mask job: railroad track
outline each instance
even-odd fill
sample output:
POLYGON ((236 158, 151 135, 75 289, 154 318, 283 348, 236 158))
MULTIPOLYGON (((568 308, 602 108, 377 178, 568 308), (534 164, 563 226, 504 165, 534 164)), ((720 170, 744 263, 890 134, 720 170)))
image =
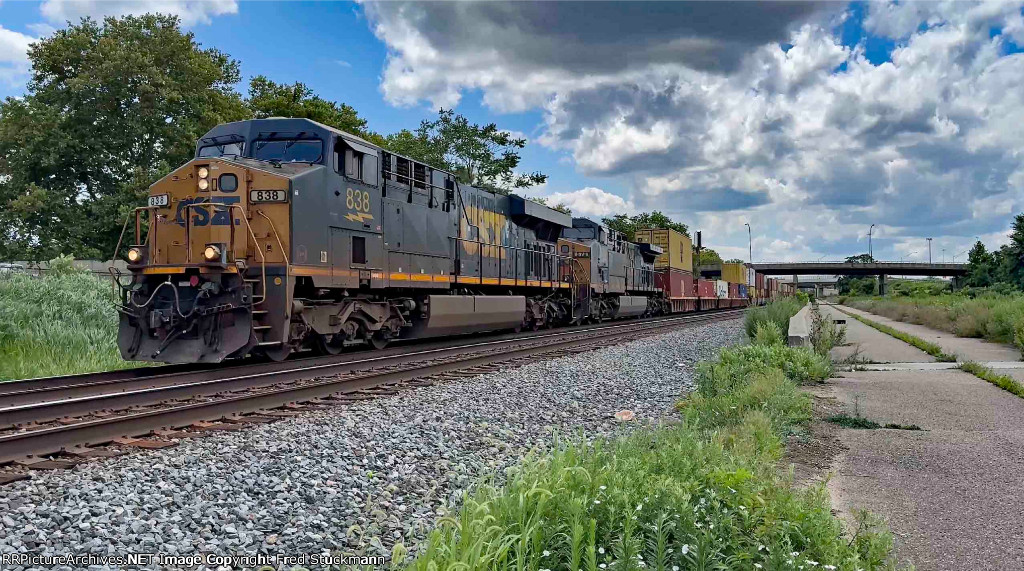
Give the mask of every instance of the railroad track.
POLYGON ((156 449, 173 444, 173 439, 208 431, 236 428, 248 423, 267 422, 296 414, 296 409, 319 408, 393 393, 402 386, 415 386, 493 371, 497 365, 514 366, 537 360, 596 349, 680 327, 736 318, 745 310, 739 309, 591 326, 587 328, 541 332, 480 342, 439 343, 436 347, 413 347, 391 354, 354 354, 348 358, 302 359, 280 363, 246 364, 238 367, 164 372, 156 375, 80 376, 38 380, 4 383, 0 390, 0 465, 13 463, 30 468, 58 468, 73 464, 75 457, 108 456, 118 452, 95 448, 110 444, 156 449), (60 453, 61 459, 45 458, 60 453))

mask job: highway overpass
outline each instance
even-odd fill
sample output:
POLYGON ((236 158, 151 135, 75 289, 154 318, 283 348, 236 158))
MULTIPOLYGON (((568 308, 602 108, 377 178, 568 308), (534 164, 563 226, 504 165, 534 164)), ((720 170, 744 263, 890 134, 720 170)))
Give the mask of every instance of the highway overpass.
POLYGON ((938 263, 877 261, 868 263, 850 262, 762 262, 751 264, 754 269, 766 275, 784 275, 793 277, 793 282, 797 282, 800 275, 837 275, 860 276, 879 276, 879 293, 885 294, 885 277, 889 275, 953 277, 962 276, 968 274, 968 265, 964 263, 938 263))

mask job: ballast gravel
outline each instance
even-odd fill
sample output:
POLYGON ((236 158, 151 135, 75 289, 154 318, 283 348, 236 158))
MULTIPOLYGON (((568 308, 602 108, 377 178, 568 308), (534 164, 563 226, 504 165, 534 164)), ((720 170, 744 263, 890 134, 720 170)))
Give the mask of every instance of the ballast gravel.
MULTIPOLYGON (((741 319, 680 330, 617 346, 425 387, 403 390, 399 394, 313 412, 271 424, 184 441, 176 447, 87 463, 66 471, 35 473, 33 479, 0 487, 0 553, 123 555, 127 553, 300 555, 333 552, 389 556, 396 542, 414 550, 440 516, 456 507, 463 491, 486 475, 500 476, 529 450, 549 447, 558 435, 607 436, 666 419, 679 396, 692 389, 696 362, 714 357, 720 349, 744 339, 741 319), (633 422, 617 421, 614 413, 631 409, 637 417, 633 422)), ((4 570, 35 568, 3 565, 4 570)))

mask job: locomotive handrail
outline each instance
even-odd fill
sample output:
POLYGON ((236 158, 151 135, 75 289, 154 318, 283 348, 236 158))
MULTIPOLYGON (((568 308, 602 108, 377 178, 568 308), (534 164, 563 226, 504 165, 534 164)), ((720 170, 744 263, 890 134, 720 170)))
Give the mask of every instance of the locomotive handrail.
MULTIPOLYGON (((266 263, 265 256, 252 230, 247 214, 240 204, 228 204, 208 202, 186 204, 184 208, 186 239, 186 261, 191 264, 191 215, 190 210, 194 207, 226 207, 229 213, 236 208, 242 212, 239 220, 243 220, 254 245, 254 250, 260 254, 261 276, 263 287, 259 301, 254 301, 250 304, 254 307, 263 303, 267 298, 266 271, 266 263)), ((228 214, 230 232, 228 252, 234 253, 234 218, 228 214)), ((211 217, 216 212, 214 209, 211 213, 211 217)))
POLYGON ((284 260, 286 268, 288 268, 290 263, 279 234, 272 220, 260 209, 256 209, 256 213, 266 219, 270 225, 278 244, 284 260))
MULTIPOLYGON (((571 256, 563 256, 555 252, 543 252, 520 247, 486 243, 478 240, 472 240, 456 237, 450 237, 450 239, 460 242, 464 242, 479 245, 480 269, 480 277, 483 278, 483 266, 482 262, 484 246, 494 248, 512 250, 518 253, 520 251, 535 255, 539 255, 544 258, 556 260, 560 262, 567 262, 571 268, 575 263, 582 270, 582 265, 576 259, 571 256)), ((557 281, 560 283, 566 283, 561 278, 560 272, 556 271, 557 277, 546 281, 557 281)), ((499 260, 498 267, 498 279, 501 279, 501 264, 499 260)), ((518 260, 517 258, 512 261, 518 270, 518 260)), ((456 275, 462 275, 457 268, 456 275)), ((518 275, 513 278, 518 282, 518 275)), ((575 269, 572 276, 576 277, 575 269)))

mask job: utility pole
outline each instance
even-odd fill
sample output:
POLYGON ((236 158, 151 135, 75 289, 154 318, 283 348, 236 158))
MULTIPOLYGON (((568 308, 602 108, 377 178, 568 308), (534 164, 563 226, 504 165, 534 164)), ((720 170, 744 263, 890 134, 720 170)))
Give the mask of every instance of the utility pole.
POLYGON ((931 249, 932 237, 931 239, 930 237, 926 239, 928 243, 928 254, 929 264, 932 264, 932 260, 931 249))
POLYGON ((874 226, 875 228, 875 223, 870 225, 868 238, 869 236, 869 257, 871 261, 874 261, 873 257, 872 242, 872 233, 874 226))
POLYGON ((749 261, 752 265, 752 241, 751 228, 748 222, 744 224, 748 229, 748 247, 749 261))

